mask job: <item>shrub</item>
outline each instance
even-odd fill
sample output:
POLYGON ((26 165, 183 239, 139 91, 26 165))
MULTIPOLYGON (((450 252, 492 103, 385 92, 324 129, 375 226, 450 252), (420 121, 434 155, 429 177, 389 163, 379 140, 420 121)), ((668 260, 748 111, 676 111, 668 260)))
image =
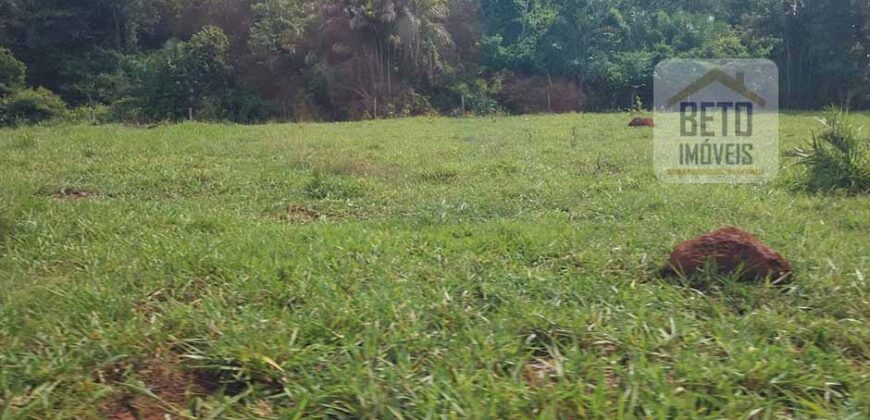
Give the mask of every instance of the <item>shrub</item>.
POLYGON ((93 106, 82 106, 74 108, 69 112, 68 117, 70 121, 82 123, 105 124, 113 121, 114 117, 113 112, 113 108, 107 105, 98 104, 93 106))
POLYGON ((26 68, 24 64, 13 56, 10 50, 0 47, 0 95, 7 95, 24 88, 25 82, 26 68))
POLYGON ((35 123, 65 116, 67 113, 66 105, 60 97, 49 90, 41 87, 38 88, 22 90, 12 94, 3 100, 0 106, 0 121, 4 124, 15 124, 22 122, 35 123))
POLYGON ((207 26, 186 42, 171 39, 158 51, 130 59, 129 64, 133 82, 127 97, 113 103, 117 118, 128 121, 188 120, 191 110, 195 120, 252 122, 264 119, 268 111, 268 105, 240 86, 228 59, 229 39, 218 27, 207 26))
POLYGON ((234 87, 226 96, 222 106, 226 108, 228 117, 231 121, 245 123, 251 123, 265 120, 270 115, 277 111, 274 106, 252 92, 241 87, 234 87))
POLYGON ((63 58, 58 65, 58 78, 67 82, 63 82, 55 92, 59 94, 71 105, 78 106, 84 105, 95 107, 99 104, 109 104, 123 97, 130 88, 130 79, 127 71, 130 63, 136 56, 132 54, 128 56, 119 51, 107 50, 98 47, 94 50, 81 54, 72 54, 63 58))
POLYGON ((417 93, 412 88, 402 89, 401 92, 393 96, 388 103, 385 104, 385 108, 383 115, 391 118, 396 117, 404 117, 426 115, 432 115, 436 113, 429 101, 426 97, 417 93))
POLYGON ((528 75, 509 72, 504 79, 502 88, 497 97, 511 112, 522 114, 533 113, 561 113, 579 111, 583 111, 586 101, 586 95, 582 87, 577 81, 567 77, 562 77, 538 75, 528 75))
POLYGON ((799 163, 805 166, 808 170, 805 183, 807 188, 812 191, 844 190, 849 193, 870 193, 870 139, 861 136, 861 130, 852 126, 849 122, 847 112, 837 109, 833 109, 828 117, 820 120, 825 127, 821 132, 813 134, 811 143, 805 149, 798 149, 799 163))
POLYGON ((470 78, 457 81, 447 86, 442 93, 437 94, 433 100, 437 107, 451 114, 458 115, 462 113, 462 105, 464 101, 465 114, 478 115, 490 115, 503 113, 501 107, 495 97, 501 91, 501 75, 497 74, 489 80, 482 78, 470 78))

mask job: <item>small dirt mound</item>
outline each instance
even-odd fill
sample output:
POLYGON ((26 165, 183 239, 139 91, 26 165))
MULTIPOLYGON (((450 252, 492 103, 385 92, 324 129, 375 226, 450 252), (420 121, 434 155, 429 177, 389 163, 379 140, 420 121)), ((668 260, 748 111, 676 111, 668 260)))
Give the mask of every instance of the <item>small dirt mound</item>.
POLYGON ((654 119, 647 117, 637 117, 633 118, 629 124, 629 127, 655 127, 654 119))
POLYGON ((539 388, 545 386, 550 386, 555 384, 563 373, 563 369, 561 361, 553 358, 536 358, 526 362, 523 367, 523 377, 528 386, 532 388, 539 388))
POLYGON ((776 283, 784 282, 792 277, 792 272, 789 262, 780 254, 763 243, 754 236, 736 227, 725 227, 677 245, 671 255, 667 266, 662 273, 666 275, 679 275, 688 277, 702 272, 707 264, 715 264, 715 268, 719 274, 739 274, 742 281, 756 281, 769 278, 776 283))
POLYGON ((93 194, 85 190, 75 189, 69 189, 65 188, 56 192, 51 196, 57 200, 80 200, 90 198, 93 194))
POLYGON ((317 211, 310 208, 298 205, 294 205, 289 207, 279 214, 277 216, 278 219, 289 222, 296 223, 309 223, 325 219, 325 216, 317 211))
POLYGON ((177 356, 157 355, 151 358, 127 366, 113 365, 98 376, 103 381, 114 383, 123 382, 125 374, 134 373, 149 392, 128 391, 125 387, 123 393, 103 406, 102 411, 108 419, 162 419, 172 417, 185 410, 188 401, 197 396, 205 395, 212 385, 203 383, 202 379, 192 371, 184 369, 177 356))

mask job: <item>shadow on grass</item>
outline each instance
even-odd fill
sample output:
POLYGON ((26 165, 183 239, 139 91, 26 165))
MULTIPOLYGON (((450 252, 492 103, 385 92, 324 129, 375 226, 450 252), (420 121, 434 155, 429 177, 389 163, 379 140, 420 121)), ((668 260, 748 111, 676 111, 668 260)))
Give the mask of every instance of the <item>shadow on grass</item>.
POLYGON ((748 281, 741 277, 740 273, 724 274, 717 273, 713 268, 708 267, 705 271, 689 277, 678 275, 660 275, 657 280, 709 298, 721 301, 737 315, 742 316, 782 300, 784 296, 793 292, 797 287, 793 280, 788 283, 781 283, 773 279, 763 279, 755 281, 748 281))

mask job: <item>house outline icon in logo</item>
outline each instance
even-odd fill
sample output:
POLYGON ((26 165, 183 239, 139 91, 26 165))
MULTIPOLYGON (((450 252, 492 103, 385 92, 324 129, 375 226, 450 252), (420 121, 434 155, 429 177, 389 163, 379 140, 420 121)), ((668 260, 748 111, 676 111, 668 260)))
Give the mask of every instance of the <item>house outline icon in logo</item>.
POLYGON ((733 77, 720 69, 713 69, 705 75, 687 86, 672 97, 666 101, 669 108, 706 88, 715 82, 719 82, 727 88, 749 100, 763 108, 766 107, 767 101, 756 93, 747 88, 745 84, 745 73, 740 71, 736 72, 736 77, 733 77))

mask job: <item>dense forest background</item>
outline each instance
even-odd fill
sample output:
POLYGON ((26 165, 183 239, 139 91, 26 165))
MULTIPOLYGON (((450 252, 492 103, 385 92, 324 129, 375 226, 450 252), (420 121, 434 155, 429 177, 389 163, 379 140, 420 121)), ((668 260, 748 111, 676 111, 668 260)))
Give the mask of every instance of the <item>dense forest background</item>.
POLYGON ((781 73, 781 107, 798 109, 817 108, 832 104, 856 108, 870 108, 870 3, 866 0, 0 0, 0 87, 2 123, 34 121, 63 115, 90 120, 139 122, 193 118, 245 122, 268 120, 341 120, 427 114, 556 112, 634 108, 651 103, 653 67, 661 60, 674 57, 768 57, 777 63, 781 73))

